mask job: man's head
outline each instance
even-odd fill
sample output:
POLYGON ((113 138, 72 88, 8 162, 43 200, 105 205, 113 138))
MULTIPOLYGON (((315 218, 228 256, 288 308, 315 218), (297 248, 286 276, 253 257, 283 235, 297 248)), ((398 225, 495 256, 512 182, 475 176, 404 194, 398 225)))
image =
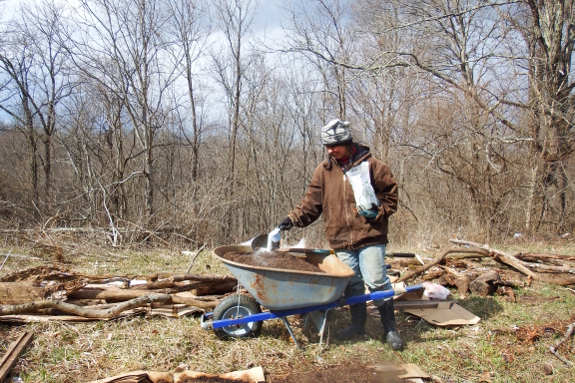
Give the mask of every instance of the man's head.
POLYGON ((352 136, 351 131, 349 127, 349 122, 346 121, 344 122, 338 119, 334 119, 322 128, 321 134, 322 144, 327 147, 331 146, 340 145, 348 145, 352 143, 352 136))
POLYGON ((321 136, 323 145, 325 146, 329 154, 337 160, 345 160, 349 159, 352 153, 352 147, 353 141, 350 128, 349 127, 349 122, 343 122, 338 119, 334 119, 322 128, 321 136))

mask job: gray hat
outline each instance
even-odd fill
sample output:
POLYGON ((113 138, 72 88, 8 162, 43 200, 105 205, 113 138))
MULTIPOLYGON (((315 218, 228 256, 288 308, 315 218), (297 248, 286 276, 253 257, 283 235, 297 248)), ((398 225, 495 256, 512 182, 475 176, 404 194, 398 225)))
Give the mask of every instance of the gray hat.
POLYGON ((352 141, 352 136, 348 121, 344 122, 338 119, 334 119, 322 128, 321 136, 322 144, 326 146, 338 145, 350 142, 352 141))

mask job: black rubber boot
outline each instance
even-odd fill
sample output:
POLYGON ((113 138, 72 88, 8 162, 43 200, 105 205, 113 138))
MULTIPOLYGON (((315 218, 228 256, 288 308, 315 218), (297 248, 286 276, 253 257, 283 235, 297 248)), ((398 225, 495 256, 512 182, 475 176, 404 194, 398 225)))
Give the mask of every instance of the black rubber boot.
POLYGON ((393 299, 387 299, 383 305, 378 308, 380 314, 380 318, 383 326, 385 335, 386 343, 390 345, 393 350, 400 350, 405 346, 399 335, 396 328, 396 324, 394 310, 393 299))
POLYGON ((367 307, 366 302, 361 302, 350 306, 350 310, 352 321, 351 325, 343 329, 336 332, 336 337, 342 340, 349 340, 355 335, 361 335, 365 334, 365 326, 367 315, 367 307))

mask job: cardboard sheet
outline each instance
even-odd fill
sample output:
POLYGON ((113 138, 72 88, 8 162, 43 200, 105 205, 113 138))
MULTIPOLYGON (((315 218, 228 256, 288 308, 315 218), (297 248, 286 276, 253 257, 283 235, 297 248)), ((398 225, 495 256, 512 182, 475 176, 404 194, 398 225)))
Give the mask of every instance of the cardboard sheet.
POLYGON ((249 383, 265 382, 264 370, 260 367, 256 367, 251 369, 220 374, 209 374, 193 371, 184 371, 179 373, 144 371, 136 371, 100 380, 89 382, 90 383, 169 383, 192 382, 197 379, 199 381, 206 381, 205 378, 215 378, 236 379, 240 382, 249 383))
POLYGON ((380 363, 382 364, 371 365, 377 372, 386 373, 390 376, 394 376, 398 378, 405 379, 412 379, 423 378, 427 379, 431 377, 422 370, 418 365, 410 363, 403 364, 395 363, 380 363))
POLYGON ((405 309, 404 311, 417 316, 432 324, 439 326, 447 326, 470 325, 478 323, 481 319, 457 304, 452 302, 439 302, 436 308, 410 309, 405 309))

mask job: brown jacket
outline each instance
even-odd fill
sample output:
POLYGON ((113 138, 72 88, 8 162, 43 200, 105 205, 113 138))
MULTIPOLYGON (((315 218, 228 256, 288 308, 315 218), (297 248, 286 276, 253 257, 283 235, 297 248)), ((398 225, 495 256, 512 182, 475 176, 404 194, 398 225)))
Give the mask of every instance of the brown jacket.
POLYGON ((357 212, 353 191, 349 181, 344 180, 344 173, 335 159, 330 156, 315 169, 312 179, 306 193, 299 206, 288 214, 295 226, 305 227, 311 224, 323 213, 323 220, 325 231, 330 247, 334 249, 357 249, 368 245, 379 244, 387 244, 388 222, 388 217, 396 212, 398 196, 397 183, 388 166, 383 162, 372 157, 368 147, 354 144, 357 148, 349 168, 356 166, 364 161, 368 161, 370 165, 370 172, 372 185, 380 202, 379 213, 375 219, 369 220, 357 212))

